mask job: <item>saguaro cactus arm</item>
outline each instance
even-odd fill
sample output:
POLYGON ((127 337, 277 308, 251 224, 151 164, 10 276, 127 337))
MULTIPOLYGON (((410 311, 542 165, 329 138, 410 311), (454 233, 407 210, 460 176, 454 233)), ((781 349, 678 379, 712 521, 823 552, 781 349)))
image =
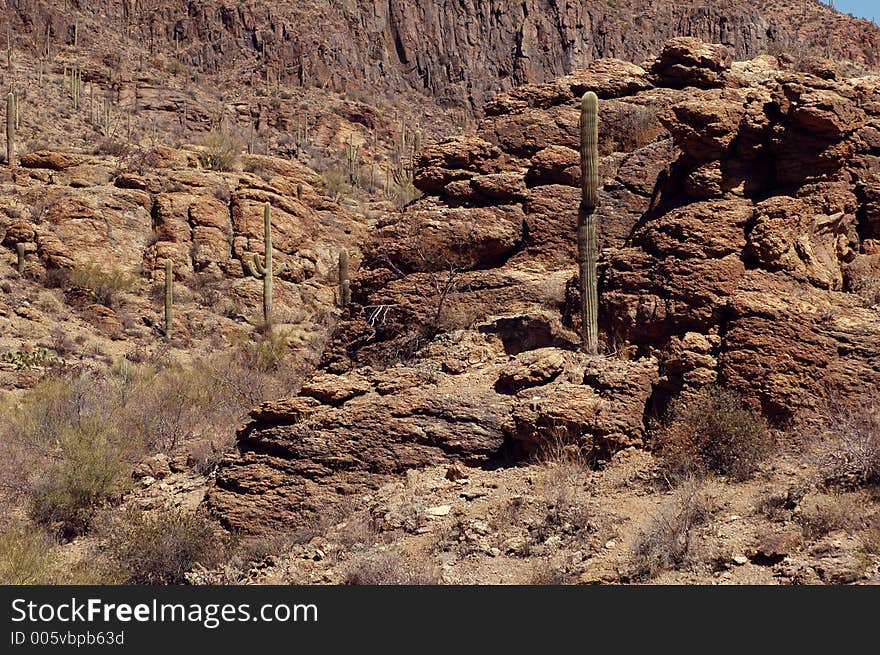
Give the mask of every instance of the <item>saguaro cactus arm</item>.
POLYGON ((598 205, 599 172, 598 167, 598 98, 594 92, 586 92, 582 99, 580 121, 581 143, 580 159, 582 182, 582 192, 578 215, 578 254, 582 333, 583 346, 588 353, 596 354, 598 350, 598 300, 596 223, 595 210, 598 205))

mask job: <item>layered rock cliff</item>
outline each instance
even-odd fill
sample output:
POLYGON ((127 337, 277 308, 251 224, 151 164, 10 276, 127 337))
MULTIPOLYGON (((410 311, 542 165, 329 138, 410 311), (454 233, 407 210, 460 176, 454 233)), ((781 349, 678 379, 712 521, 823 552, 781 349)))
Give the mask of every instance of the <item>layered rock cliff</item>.
POLYGON ((34 0, 9 3, 14 47, 42 50, 48 26, 51 42, 73 42, 75 30, 79 46, 105 50, 109 59, 124 63, 129 49, 148 48, 150 53, 162 51, 206 73, 223 69, 231 80, 275 79, 289 85, 313 86, 348 91, 359 88, 381 93, 415 89, 435 98, 466 104, 477 112, 493 93, 526 83, 543 82, 582 67, 594 59, 613 57, 638 63, 656 51, 667 38, 683 35, 725 44, 742 60, 770 50, 822 55, 873 66, 880 41, 880 31, 871 23, 844 16, 813 0, 742 2, 659 3, 643 0, 608 3, 591 0, 572 2, 448 2, 437 0, 417 3, 393 0, 279 3, 250 0, 243 2, 177 0, 73 2, 70 8, 34 0))

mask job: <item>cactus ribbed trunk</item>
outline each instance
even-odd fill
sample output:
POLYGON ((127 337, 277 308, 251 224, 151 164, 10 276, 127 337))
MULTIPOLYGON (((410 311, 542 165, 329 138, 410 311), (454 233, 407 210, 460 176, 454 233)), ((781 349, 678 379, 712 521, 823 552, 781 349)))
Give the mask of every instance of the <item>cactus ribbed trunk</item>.
POLYGON ((15 96, 11 91, 7 96, 6 119, 7 162, 9 166, 15 166, 15 96))
POLYGON ((271 330, 272 324, 272 300, 274 273, 280 273, 285 269, 285 264, 278 265, 277 272, 273 264, 273 252, 271 236, 271 205, 266 203, 264 209, 264 237, 265 251, 263 263, 261 263, 259 254, 254 253, 252 261, 247 261, 247 265, 252 276, 263 280, 263 312, 264 324, 267 330, 271 330))
POLYGON ((595 210, 598 204, 599 175, 598 170, 598 128, 597 121, 598 99, 595 93, 589 91, 583 95, 580 120, 581 144, 580 160, 582 183, 582 193, 578 215, 578 255, 582 334, 583 347, 590 354, 596 354, 598 350, 598 292, 597 269, 597 243, 595 210))
POLYGON ((24 275, 25 265, 25 243, 16 243, 17 265, 17 271, 20 275, 24 275))
POLYGON ((165 328, 165 335, 166 339, 170 340, 172 335, 173 317, 173 262, 168 258, 165 263, 165 304, 164 308, 165 328))
POLYGON ((273 275, 272 242, 271 237, 271 207, 267 202, 264 208, 265 254, 264 257, 265 262, 263 275, 264 277, 263 299, 264 311, 264 321, 267 327, 271 325, 272 309, 273 275))
POLYGON ((339 254, 339 302, 341 307, 345 308, 349 305, 351 297, 349 271, 349 253, 344 247, 339 254))

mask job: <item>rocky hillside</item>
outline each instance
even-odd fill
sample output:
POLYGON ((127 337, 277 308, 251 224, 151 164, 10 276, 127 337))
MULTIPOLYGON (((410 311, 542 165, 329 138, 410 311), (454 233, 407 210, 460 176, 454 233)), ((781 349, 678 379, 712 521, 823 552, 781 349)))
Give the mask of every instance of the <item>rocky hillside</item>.
POLYGON ((20 2, 6 5, 8 53, 0 68, 16 102, 16 161, 0 167, 0 437, 6 454, 0 474, 0 580, 13 579, 3 557, 29 538, 56 572, 33 580, 104 582, 626 582, 670 570, 671 581, 848 582, 880 577, 880 514, 870 486, 880 478, 878 385, 880 378, 880 87, 877 26, 841 15, 814 0, 702 3, 377 2, 20 2), (704 402, 710 388, 733 393, 734 420, 768 422, 779 449, 742 480, 708 474, 700 483, 671 479, 659 421, 680 403, 704 402), (600 356, 580 351, 574 232, 579 196, 579 97, 589 89, 600 96, 600 356), (146 577, 113 539, 153 518, 214 534, 213 549, 158 577, 146 577), (270 206, 276 266, 273 324, 261 321, 262 286, 246 265, 264 250, 263 209, 270 206), (639 564, 638 548, 681 515, 688 519, 671 543, 696 544, 678 560, 639 564), (170 339, 161 326, 165 261, 174 263, 174 322, 170 339), (351 253, 351 304, 341 308, 336 263, 343 247, 351 253), (94 488, 78 489, 80 470, 97 471, 94 488))
POLYGON ((639 0, 609 3, 590 0, 561 3, 526 1, 513 6, 506 2, 320 2, 280 3, 250 0, 235 3, 216 0, 197 3, 174 0, 73 2, 62 4, 28 0, 8 4, 13 47, 41 53, 48 30, 51 45, 72 42, 76 31, 79 46, 101 51, 108 65, 128 64, 159 52, 204 73, 218 73, 235 89, 244 81, 278 81, 286 86, 384 94, 414 92, 479 110, 492 94, 521 84, 543 82, 584 66, 595 59, 614 57, 638 63, 656 52, 666 39, 683 34, 730 46, 738 59, 750 58, 770 50, 850 60, 862 65, 875 65, 880 32, 872 23, 841 15, 816 0, 763 0, 757 3, 737 0, 709 3, 661 3, 639 0))
POLYGON ((475 135, 449 139, 420 152, 414 179, 426 197, 379 220, 353 285, 353 301, 317 371, 298 394, 258 407, 238 436, 239 451, 222 465, 209 504, 231 527, 248 531, 303 524, 407 471, 451 462, 488 469, 512 461, 554 439, 581 444, 595 462, 627 447, 645 445, 646 427, 672 397, 716 382, 739 391, 777 425, 809 412, 835 393, 853 399, 880 384, 880 298, 878 294, 880 218, 874 197, 880 165, 880 88, 876 77, 836 80, 782 70, 770 56, 735 64, 728 49, 686 38, 669 41, 648 70, 616 60, 602 60, 547 84, 525 86, 493 98, 475 135), (578 99, 588 88, 599 94, 602 163, 600 292, 605 354, 594 358, 578 352, 573 286, 578 185, 578 99))

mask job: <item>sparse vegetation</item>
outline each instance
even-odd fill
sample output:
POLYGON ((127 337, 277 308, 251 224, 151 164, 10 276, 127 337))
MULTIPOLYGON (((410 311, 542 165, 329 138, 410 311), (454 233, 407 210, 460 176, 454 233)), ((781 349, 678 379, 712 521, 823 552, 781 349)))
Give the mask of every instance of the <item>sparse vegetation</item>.
POLYGON ((677 569, 689 562, 694 553, 698 529, 707 522, 712 512, 713 502, 697 479, 690 479, 679 486, 673 497, 662 507, 657 515, 641 533, 633 545, 630 562, 633 578, 642 580, 653 577, 663 571, 677 569))
POLYGON ((21 528, 12 528, 0 532, 0 584, 7 585, 25 585, 48 584, 52 577, 52 559, 50 551, 51 543, 45 534, 38 531, 21 528))
POLYGON ((880 482, 880 394, 875 393, 862 398, 852 399, 835 399, 830 403, 826 412, 828 417, 825 429, 828 439, 822 464, 826 482, 848 487, 858 487, 880 482))
POLYGON ((863 528, 867 527, 865 523, 866 518, 864 498, 854 494, 824 494, 811 497, 805 500, 801 509, 795 516, 803 531, 804 535, 807 539, 816 539, 836 531, 844 531, 851 534, 863 528))
POLYGON ((719 387, 711 387, 673 401, 668 411, 665 422, 654 431, 654 441, 668 473, 676 477, 712 473, 728 475, 740 480, 748 478, 772 450, 773 439, 763 418, 747 406, 741 396, 734 391, 719 387))
POLYGON ((441 583, 440 573, 435 563, 423 556, 406 555, 390 549, 380 550, 372 549, 357 555, 349 569, 346 579, 346 583, 352 585, 436 585, 441 583))

